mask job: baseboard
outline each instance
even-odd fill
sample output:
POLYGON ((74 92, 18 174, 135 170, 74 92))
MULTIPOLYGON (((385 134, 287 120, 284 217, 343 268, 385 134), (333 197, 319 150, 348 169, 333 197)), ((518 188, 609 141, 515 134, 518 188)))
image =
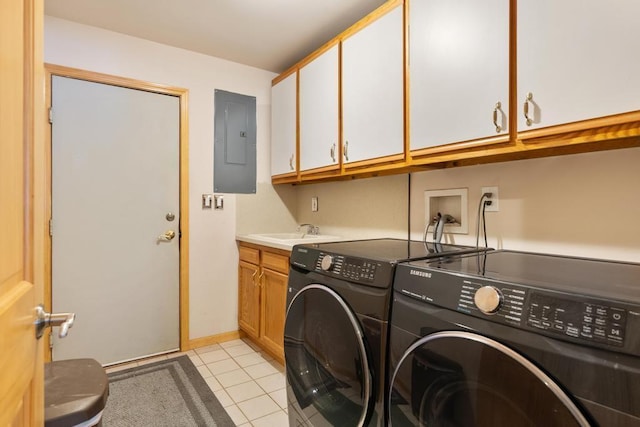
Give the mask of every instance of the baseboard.
POLYGON ((261 343, 256 339, 250 336, 246 335, 247 338, 264 352, 268 354, 268 355, 272 357, 283 366, 285 365, 284 356, 279 352, 277 352, 273 350, 269 347, 261 343))
POLYGON ((204 337, 197 338, 189 340, 187 349, 182 349, 182 351, 185 351, 219 343, 233 340, 241 338, 247 335, 243 332, 238 330, 204 337))

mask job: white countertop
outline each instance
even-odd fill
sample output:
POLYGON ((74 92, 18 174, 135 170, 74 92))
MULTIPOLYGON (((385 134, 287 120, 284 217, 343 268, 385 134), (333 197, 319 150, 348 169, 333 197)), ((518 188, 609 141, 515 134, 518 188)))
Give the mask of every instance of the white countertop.
POLYGON ((262 234, 252 234, 236 235, 236 240, 254 244, 264 246, 290 251, 291 251, 294 245, 299 244, 303 244, 324 243, 345 240, 339 236, 325 235, 311 235, 300 233, 266 233, 262 234))

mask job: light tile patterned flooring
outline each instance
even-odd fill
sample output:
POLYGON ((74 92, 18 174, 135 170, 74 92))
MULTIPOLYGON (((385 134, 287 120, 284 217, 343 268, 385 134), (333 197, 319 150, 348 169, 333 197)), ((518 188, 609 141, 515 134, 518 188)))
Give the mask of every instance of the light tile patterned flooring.
POLYGON ((107 368, 107 373, 186 354, 197 368, 224 408, 237 426, 270 427, 288 425, 285 375, 283 366, 265 353, 249 340, 238 339, 192 350, 185 353, 174 353, 107 368))

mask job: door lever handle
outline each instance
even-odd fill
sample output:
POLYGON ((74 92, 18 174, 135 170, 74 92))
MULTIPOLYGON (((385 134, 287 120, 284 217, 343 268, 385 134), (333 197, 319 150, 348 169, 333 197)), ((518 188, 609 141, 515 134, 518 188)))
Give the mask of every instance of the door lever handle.
POLYGON ((41 338, 46 327, 60 327, 59 334, 60 339, 66 337, 75 320, 75 313, 47 313, 44 309, 43 305, 38 305, 36 308, 36 319, 35 323, 36 329, 36 338, 41 338))
POLYGON ((175 232, 172 230, 168 230, 163 234, 159 236, 158 237, 158 241, 163 241, 168 242, 172 240, 175 236, 175 232))

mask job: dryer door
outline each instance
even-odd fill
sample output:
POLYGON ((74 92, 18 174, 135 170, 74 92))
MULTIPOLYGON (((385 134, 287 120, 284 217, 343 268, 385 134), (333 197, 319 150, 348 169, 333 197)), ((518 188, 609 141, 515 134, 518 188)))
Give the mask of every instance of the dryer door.
POLYGON ((515 351, 489 338, 471 333, 456 331, 434 333, 422 338, 409 347, 402 357, 392 377, 389 399, 389 424, 393 426, 469 426, 484 427, 513 426, 555 426, 562 427, 591 425, 581 411, 561 387, 535 365, 515 351))
POLYGON ((341 297, 331 289, 322 285, 313 284, 305 287, 296 294, 289 305, 285 326, 284 343, 286 367, 288 406, 292 419, 291 411, 295 411, 302 424, 317 426, 363 426, 368 419, 373 408, 373 385, 369 359, 363 337, 363 332, 357 317, 341 297))

